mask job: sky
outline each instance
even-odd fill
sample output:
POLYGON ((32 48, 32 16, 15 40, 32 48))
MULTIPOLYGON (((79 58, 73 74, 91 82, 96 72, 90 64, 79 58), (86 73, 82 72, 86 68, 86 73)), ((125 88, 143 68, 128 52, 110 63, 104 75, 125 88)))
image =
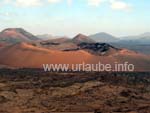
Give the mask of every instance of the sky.
POLYGON ((94 34, 100 32, 106 32, 116 36, 135 35, 140 34, 146 32, 150 32, 150 0, 0 0, 0 30, 7 28, 23 28, 28 31, 34 34, 50 34, 60 36, 73 36, 79 33, 82 33, 87 35, 94 34))

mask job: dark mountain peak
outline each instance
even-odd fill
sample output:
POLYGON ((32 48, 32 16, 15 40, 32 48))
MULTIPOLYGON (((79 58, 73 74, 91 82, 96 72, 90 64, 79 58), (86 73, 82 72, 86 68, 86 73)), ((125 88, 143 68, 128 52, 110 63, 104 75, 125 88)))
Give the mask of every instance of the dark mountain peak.
POLYGON ((98 32, 100 33, 96 33, 99 34, 109 35, 111 35, 105 32, 98 32))
POLYGON ((109 37, 116 38, 114 36, 105 32, 101 32, 97 33, 90 36, 96 36, 105 37, 105 38, 109 37))
POLYGON ((97 42, 115 42, 119 40, 114 36, 113 36, 110 34, 104 32, 100 32, 95 34, 89 36, 89 37, 97 42))

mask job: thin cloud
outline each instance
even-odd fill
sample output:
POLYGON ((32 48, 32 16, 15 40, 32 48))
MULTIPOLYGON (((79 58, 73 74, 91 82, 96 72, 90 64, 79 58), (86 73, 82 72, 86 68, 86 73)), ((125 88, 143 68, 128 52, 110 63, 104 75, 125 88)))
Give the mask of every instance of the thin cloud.
MULTIPOLYGON (((52 4, 56 4, 61 2, 65 2, 69 5, 67 6, 71 6, 75 0, 2 0, 6 3, 9 3, 17 5, 15 6, 26 7, 34 7, 32 6, 36 7, 38 6, 45 5, 47 3, 52 4)), ((122 0, 86 0, 88 5, 94 7, 98 7, 103 3, 109 4, 108 5, 109 7, 114 10, 119 10, 130 11, 132 9, 131 5, 122 0)))
POLYGON ((70 6, 71 6, 73 2, 73 0, 49 0, 47 1, 51 4, 54 4, 59 3, 63 1, 65 2, 66 1, 69 7, 70 6))
POLYGON ((131 9, 131 5, 125 2, 118 0, 110 0, 111 6, 112 9, 117 10, 121 10, 130 11, 131 9))
POLYGON ((63 0, 48 0, 49 3, 58 3, 62 1, 63 0))
POLYGON ((9 12, 4 12, 6 13, 0 13, 0 15, 7 17, 11 15, 10 14, 9 12))
POLYGON ((0 20, 2 21, 6 21, 4 22, 8 21, 7 22, 14 20, 12 18, 17 15, 15 13, 5 12, 0 12, 0 20))
POLYGON ((3 3, 7 3, 5 4, 10 3, 13 1, 11 0, 3 0, 3 3))
POLYGON ((100 5, 102 3, 106 1, 104 0, 88 0, 88 5, 91 6, 96 6, 96 7, 100 5))
POLYGON ((73 2, 73 0, 67 0, 68 7, 69 6, 71 6, 73 2))
POLYGON ((103 3, 108 3, 108 4, 111 8, 111 9, 115 10, 119 10, 130 11, 132 9, 131 5, 127 3, 122 0, 87 0, 89 6, 97 7, 103 3))
POLYGON ((18 6, 28 6, 26 7, 31 6, 38 6, 42 5, 42 1, 40 0, 16 0, 16 3, 14 3, 18 6))

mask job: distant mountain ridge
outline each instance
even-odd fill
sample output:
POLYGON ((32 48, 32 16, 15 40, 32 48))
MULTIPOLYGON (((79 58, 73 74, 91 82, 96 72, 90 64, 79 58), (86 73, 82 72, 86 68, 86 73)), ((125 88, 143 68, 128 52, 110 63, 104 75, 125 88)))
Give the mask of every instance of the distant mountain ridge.
POLYGON ((101 33, 97 33, 89 36, 89 37, 97 42, 116 42, 120 40, 117 38, 116 37, 104 32, 99 32, 101 33))
POLYGON ((62 36, 53 36, 48 34, 42 35, 36 35, 36 36, 31 33, 30 33, 22 28, 7 28, 0 32, 0 44, 1 48, 9 45, 18 43, 25 42, 31 43, 37 46, 42 46, 42 47, 62 50, 75 49, 77 48, 77 44, 84 43, 93 43, 97 42, 104 43, 108 43, 120 48, 127 48, 131 50, 146 54, 150 54, 150 32, 146 32, 142 34, 130 36, 121 37, 117 37, 104 32, 97 33, 89 36, 82 34, 81 33, 72 38, 70 38, 62 36))
POLYGON ((140 35, 141 36, 146 37, 150 37, 150 32, 146 32, 140 35))
POLYGON ((138 35, 132 35, 119 37, 120 39, 125 40, 137 40, 145 37, 149 37, 150 39, 150 32, 146 32, 138 35))
POLYGON ((140 44, 150 44, 150 32, 147 32, 139 35, 137 35, 133 36, 135 35, 131 36, 120 37, 122 40, 119 41, 119 43, 126 44, 135 44, 133 45, 140 44))

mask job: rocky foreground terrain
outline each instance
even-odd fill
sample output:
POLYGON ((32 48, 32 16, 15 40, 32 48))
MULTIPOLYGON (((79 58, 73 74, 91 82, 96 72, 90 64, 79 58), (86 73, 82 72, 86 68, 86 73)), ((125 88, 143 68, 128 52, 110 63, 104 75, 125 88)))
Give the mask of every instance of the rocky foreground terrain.
POLYGON ((51 73, 53 72, 46 73, 39 70, 27 69, 13 70, 1 69, 0 72, 0 113, 40 113, 63 112, 92 112, 96 111, 99 113, 150 113, 150 73, 51 73))

